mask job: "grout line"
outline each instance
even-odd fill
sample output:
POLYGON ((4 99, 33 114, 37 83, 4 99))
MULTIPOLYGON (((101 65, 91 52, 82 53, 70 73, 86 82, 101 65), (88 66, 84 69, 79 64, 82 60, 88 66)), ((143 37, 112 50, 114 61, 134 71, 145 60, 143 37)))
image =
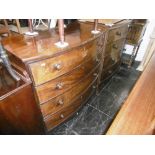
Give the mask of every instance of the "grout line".
POLYGON ((100 110, 93 106, 89 104, 87 105, 102 113, 103 114, 104 114, 110 118, 112 118, 112 117, 100 110))

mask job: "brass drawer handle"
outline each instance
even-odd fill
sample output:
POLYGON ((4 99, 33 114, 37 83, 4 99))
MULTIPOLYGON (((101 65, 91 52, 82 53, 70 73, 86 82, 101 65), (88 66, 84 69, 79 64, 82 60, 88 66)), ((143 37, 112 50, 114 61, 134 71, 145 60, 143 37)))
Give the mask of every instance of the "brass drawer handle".
POLYGON ((115 44, 114 43, 112 47, 115 49, 118 49, 118 46, 115 44))
POLYGON ((121 32, 118 32, 117 30, 116 35, 121 36, 121 32))
POLYGON ((59 62, 59 64, 54 64, 54 68, 57 70, 59 70, 63 67, 62 66, 59 62))
POLYGON ((61 105, 65 104, 64 103, 62 99, 60 99, 59 101, 58 99, 58 104, 61 105))
POLYGON ((60 118, 62 118, 63 120, 64 117, 63 113, 62 115, 61 113, 60 118))
POLYGON ((58 83, 57 85, 56 83, 56 89, 62 89, 63 88, 63 84, 62 83, 58 83))

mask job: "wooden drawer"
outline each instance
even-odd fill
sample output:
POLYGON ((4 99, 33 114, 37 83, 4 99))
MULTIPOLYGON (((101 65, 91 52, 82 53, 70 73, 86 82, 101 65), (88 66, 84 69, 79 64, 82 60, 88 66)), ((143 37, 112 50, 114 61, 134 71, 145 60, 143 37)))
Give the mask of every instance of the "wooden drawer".
POLYGON ((112 42, 106 45, 104 57, 109 56, 113 56, 111 55, 115 56, 113 54, 121 53, 123 49, 125 41, 125 39, 121 39, 119 40, 118 40, 114 42, 112 42))
POLYGON ((52 115, 47 116, 49 117, 44 118, 45 124, 48 130, 48 131, 52 129, 56 126, 63 122, 72 115, 80 108, 82 104, 84 104, 93 93, 94 92, 94 88, 93 85, 97 82, 95 81, 86 91, 73 101, 72 102, 71 104, 65 107, 56 113, 52 115))
POLYGON ((91 73, 90 77, 91 76, 93 76, 92 74, 95 74, 96 70, 93 71, 94 67, 97 68, 95 67, 99 68, 99 62, 95 61, 94 61, 91 59, 87 61, 87 62, 75 69, 71 72, 70 73, 59 77, 49 82, 39 86, 35 88, 37 93, 37 95, 39 99, 40 103, 43 103, 65 92, 69 89, 73 87, 77 83, 90 73, 91 73), (92 71, 93 73, 90 72, 92 71))
POLYGON ((122 27, 116 28, 109 30, 108 39, 108 40, 106 41, 111 42, 124 38, 126 38, 128 31, 128 25, 123 25, 122 27))
POLYGON ((112 76, 113 73, 118 69, 120 65, 120 61, 110 66, 108 67, 110 68, 103 69, 101 76, 101 81, 105 81, 103 80, 110 78, 108 77, 112 76))
POLYGON ((29 67, 32 74, 34 83, 35 85, 39 85, 51 80, 60 76, 70 71, 79 65, 80 65, 86 61, 86 60, 91 59, 95 60, 96 58, 96 40, 95 40, 88 42, 88 43, 76 48, 65 53, 61 55, 51 58, 37 62, 29 64, 29 67))
POLYGON ((78 96, 83 92, 91 85, 93 81, 97 79, 98 76, 97 77, 96 73, 98 74, 98 70, 99 70, 98 68, 94 70, 89 76, 82 80, 69 90, 63 94, 58 96, 51 100, 45 103, 40 105, 41 106, 41 110, 43 114, 43 116, 45 116, 55 112, 61 109, 69 104, 78 96), (95 77, 94 75, 95 72, 95 77))

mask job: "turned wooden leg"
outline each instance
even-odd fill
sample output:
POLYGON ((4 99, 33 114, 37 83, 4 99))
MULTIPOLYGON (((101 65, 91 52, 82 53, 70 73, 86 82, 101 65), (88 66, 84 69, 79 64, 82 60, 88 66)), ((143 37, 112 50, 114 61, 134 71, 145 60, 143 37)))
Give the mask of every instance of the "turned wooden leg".
POLYGON ((15 19, 17 27, 19 33, 22 34, 21 28, 20 24, 19 19, 15 19))
POLYGON ((137 48, 137 45, 135 45, 132 52, 128 65, 128 68, 132 68, 131 67, 134 57, 135 52, 137 48))

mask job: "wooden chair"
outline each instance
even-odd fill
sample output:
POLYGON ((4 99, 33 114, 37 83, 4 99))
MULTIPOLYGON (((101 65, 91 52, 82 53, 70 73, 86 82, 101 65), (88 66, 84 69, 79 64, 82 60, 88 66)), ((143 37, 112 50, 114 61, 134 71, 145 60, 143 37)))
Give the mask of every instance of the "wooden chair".
POLYGON ((11 33, 9 29, 8 24, 6 19, 3 19, 4 25, 2 26, 0 26, 0 35, 5 34, 11 35, 11 33))
MULTIPOLYGON (((3 19, 4 25, 0 26, 0 35, 5 34, 11 35, 11 31, 9 29, 8 23, 6 19, 3 19)), ((15 19, 16 24, 18 31, 18 33, 22 34, 20 33, 22 33, 19 21, 19 19, 15 19)))

